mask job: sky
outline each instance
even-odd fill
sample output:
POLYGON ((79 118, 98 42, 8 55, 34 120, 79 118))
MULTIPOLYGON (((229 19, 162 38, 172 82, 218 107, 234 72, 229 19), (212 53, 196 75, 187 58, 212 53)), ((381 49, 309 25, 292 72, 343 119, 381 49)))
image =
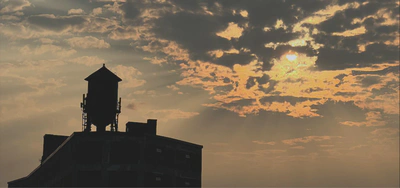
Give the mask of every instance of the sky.
POLYGON ((331 187, 350 186, 399 187, 399 0, 278 0, 270 1, 220 0, 216 1, 156 0, 87 0, 0 0, 0 186, 7 186, 7 182, 27 175, 40 164, 44 134, 68 135, 82 130, 80 104, 83 94, 87 92, 87 82, 83 79, 100 68, 103 64, 123 80, 119 86, 119 95, 122 99, 122 110, 119 121, 121 131, 127 121, 144 122, 148 119, 158 119, 157 134, 203 145, 203 167, 202 186, 207 187, 278 187, 282 186, 331 187))

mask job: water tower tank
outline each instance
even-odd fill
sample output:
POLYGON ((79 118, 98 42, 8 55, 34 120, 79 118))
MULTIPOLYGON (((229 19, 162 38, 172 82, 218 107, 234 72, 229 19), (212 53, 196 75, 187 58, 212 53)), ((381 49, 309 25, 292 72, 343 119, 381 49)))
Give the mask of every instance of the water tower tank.
POLYGON ((87 114, 87 120, 89 124, 93 124, 97 127, 97 131, 101 132, 105 131, 105 127, 110 124, 115 123, 116 115, 119 111, 118 107, 118 82, 122 81, 121 79, 105 67, 104 63, 100 69, 93 73, 85 79, 88 83, 88 90, 86 99, 85 104, 85 111, 87 114))

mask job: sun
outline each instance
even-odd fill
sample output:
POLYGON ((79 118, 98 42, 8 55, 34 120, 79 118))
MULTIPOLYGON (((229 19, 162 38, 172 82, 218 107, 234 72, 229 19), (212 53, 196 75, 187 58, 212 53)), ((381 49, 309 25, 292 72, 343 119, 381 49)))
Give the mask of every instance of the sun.
POLYGON ((286 57, 289 61, 293 61, 297 59, 297 55, 293 53, 288 53, 286 56, 286 57))

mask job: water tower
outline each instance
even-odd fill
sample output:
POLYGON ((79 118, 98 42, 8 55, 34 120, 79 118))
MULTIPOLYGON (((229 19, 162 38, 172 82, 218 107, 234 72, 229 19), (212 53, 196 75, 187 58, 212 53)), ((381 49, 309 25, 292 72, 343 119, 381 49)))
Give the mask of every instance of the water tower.
POLYGON ((105 67, 104 63, 100 69, 93 73, 85 79, 88 83, 88 90, 87 95, 83 94, 83 101, 81 104, 82 112, 82 128, 84 132, 91 132, 91 124, 95 124, 97 132, 104 132, 107 126, 111 124, 111 131, 118 132, 118 116, 120 112, 121 106, 121 97, 118 101, 118 82, 122 81, 121 79, 105 67))

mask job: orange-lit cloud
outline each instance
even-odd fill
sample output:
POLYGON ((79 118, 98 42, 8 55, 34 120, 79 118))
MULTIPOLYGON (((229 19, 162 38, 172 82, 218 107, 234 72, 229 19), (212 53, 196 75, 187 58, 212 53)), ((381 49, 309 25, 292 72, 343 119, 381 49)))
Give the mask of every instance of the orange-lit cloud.
POLYGON ((381 113, 377 111, 371 111, 366 113, 366 120, 361 122, 348 121, 340 122, 342 125, 353 126, 358 126, 356 127, 365 126, 369 127, 372 126, 383 126, 386 124, 384 120, 383 122, 381 118, 381 113))
POLYGON ((124 83, 122 83, 119 85, 123 88, 132 88, 140 86, 146 83, 146 81, 138 78, 138 76, 142 75, 142 73, 134 67, 121 65, 117 65, 116 67, 112 67, 111 70, 122 79, 124 80, 124 83))
POLYGON ((266 142, 260 141, 254 140, 256 141, 252 141, 253 143, 263 145, 274 145, 277 143, 275 142, 266 142))
POLYGON ((223 31, 216 34, 217 35, 221 37, 226 38, 229 40, 232 38, 239 38, 241 35, 243 31, 243 28, 240 27, 236 24, 231 22, 226 29, 226 30, 223 31))
POLYGON ((283 143, 287 145, 297 145, 299 143, 308 143, 313 141, 318 142, 322 141, 329 140, 337 138, 343 138, 340 136, 305 136, 307 137, 298 138, 283 140, 282 139, 282 143, 283 143))

